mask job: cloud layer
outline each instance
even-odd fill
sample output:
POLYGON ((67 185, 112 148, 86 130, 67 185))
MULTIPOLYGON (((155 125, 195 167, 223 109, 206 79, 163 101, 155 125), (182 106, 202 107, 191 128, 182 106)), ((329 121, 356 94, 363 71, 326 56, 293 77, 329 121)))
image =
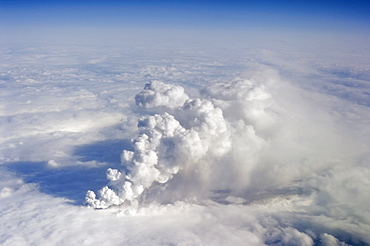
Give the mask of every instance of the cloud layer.
POLYGON ((369 181, 369 120, 367 59, 359 53, 327 55, 300 50, 293 54, 290 47, 282 52, 260 49, 221 50, 193 47, 181 50, 161 51, 142 48, 62 47, 12 47, 0 49, 0 122, 0 201, 0 244, 9 245, 92 244, 117 245, 288 245, 370 245, 370 224, 368 187, 369 181), (84 205, 84 195, 89 189, 86 199, 92 209, 84 205))

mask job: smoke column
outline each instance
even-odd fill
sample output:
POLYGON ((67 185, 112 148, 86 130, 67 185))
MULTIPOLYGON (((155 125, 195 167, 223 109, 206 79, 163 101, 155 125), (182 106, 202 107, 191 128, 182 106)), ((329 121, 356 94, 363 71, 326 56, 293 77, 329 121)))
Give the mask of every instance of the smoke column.
POLYGON ((122 154, 122 168, 118 170, 109 168, 106 174, 109 181, 108 185, 99 190, 97 195, 92 191, 87 192, 85 202, 93 208, 107 208, 113 205, 125 205, 136 208, 141 203, 154 201, 160 203, 188 199, 201 199, 224 193, 236 195, 249 199, 247 194, 255 194, 266 189, 284 189, 293 185, 292 181, 301 179, 312 173, 332 165, 332 154, 337 150, 335 134, 329 131, 328 121, 318 111, 311 115, 310 105, 304 103, 295 89, 282 81, 274 70, 269 69, 261 71, 248 79, 237 78, 229 82, 210 86, 201 91, 201 98, 192 98, 184 92, 184 87, 164 83, 160 81, 152 81, 144 86, 144 90, 135 96, 136 105, 146 114, 138 122, 138 137, 132 141, 133 151, 124 150, 122 154), (323 150, 321 142, 324 138, 326 143, 334 143, 323 150), (318 118, 322 119, 318 126, 311 125, 318 118))

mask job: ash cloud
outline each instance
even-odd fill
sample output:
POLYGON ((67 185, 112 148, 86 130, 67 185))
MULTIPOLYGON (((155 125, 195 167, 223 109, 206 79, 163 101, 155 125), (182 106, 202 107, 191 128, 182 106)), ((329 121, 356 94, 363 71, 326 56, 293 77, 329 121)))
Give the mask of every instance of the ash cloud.
POLYGON ((206 166, 211 160, 225 155, 231 148, 230 133, 220 108, 215 107, 211 101, 206 99, 190 99, 181 86, 170 85, 157 81, 153 81, 145 86, 144 90, 135 97, 137 106, 146 108, 165 107, 173 111, 174 116, 166 112, 143 117, 138 121, 139 137, 132 141, 133 151, 124 150, 122 154, 122 165, 128 169, 127 175, 123 170, 108 169, 107 177, 110 181, 109 185, 99 191, 99 199, 92 190, 87 192, 86 203, 95 208, 106 208, 112 205, 118 205, 128 201, 133 202, 145 191, 149 189, 155 183, 163 184, 168 182, 179 172, 187 172, 191 179, 198 179, 210 172, 210 166, 206 166), (201 165, 202 171, 196 175, 198 169, 197 165, 201 165))
POLYGON ((109 184, 98 192, 98 198, 93 191, 88 191, 85 203, 95 208, 105 208, 115 205, 143 202, 146 198, 161 202, 178 199, 182 200, 190 197, 207 198, 214 190, 228 190, 233 193, 262 191, 266 189, 272 189, 276 186, 289 187, 294 180, 299 180, 313 173, 333 165, 332 154, 338 150, 336 134, 330 130, 330 122, 321 117, 321 124, 305 128, 320 117, 320 111, 316 111, 316 116, 306 115, 313 109, 302 100, 297 100, 293 106, 283 98, 279 99, 279 94, 293 94, 292 98, 297 99, 299 95, 298 91, 282 81, 276 71, 268 68, 247 79, 236 78, 232 82, 216 84, 205 89, 201 93, 202 98, 192 99, 181 86, 168 84, 158 81, 153 81, 145 85, 144 90, 135 96, 136 105, 150 115, 141 117, 138 123, 139 136, 132 141, 133 151, 124 150, 122 154, 122 169, 108 169, 107 174, 109 184), (322 150, 320 141, 324 138, 331 145, 322 150))
MULTIPOLYGON (((143 203, 145 199, 162 202, 187 199, 193 197, 202 199, 209 197, 215 190, 228 190, 233 193, 254 190, 254 192, 279 185, 288 186, 292 180, 301 178, 305 175, 326 167, 328 164, 310 165, 310 160, 302 161, 302 159, 312 157, 314 163, 315 157, 323 159, 330 157, 320 154, 320 149, 314 146, 318 140, 309 140, 308 149, 295 138, 312 135, 317 129, 300 132, 309 118, 299 112, 293 112, 298 120, 288 118, 294 108, 286 108, 284 103, 274 99, 282 82, 275 70, 262 71, 249 79, 237 78, 228 83, 215 84, 203 90, 200 98, 193 99, 186 94, 183 87, 164 83, 159 81, 153 81, 145 85, 144 90, 135 96, 136 105, 150 115, 141 117, 138 123, 139 136, 132 141, 133 151, 124 150, 122 154, 122 166, 120 170, 108 168, 107 175, 109 184, 98 192, 98 198, 92 190, 87 192, 86 203, 95 208, 107 208, 112 205, 143 203)), ((283 91, 291 93, 297 93, 286 84, 283 91)), ((329 141, 333 136, 328 130, 323 136, 329 141)))
POLYGON ((342 136, 326 110, 307 100, 307 93, 282 80, 276 70, 264 68, 248 78, 236 78, 228 82, 215 84, 201 90, 199 98, 191 98, 181 86, 155 81, 146 84, 143 90, 134 97, 142 117, 138 120, 138 137, 132 140, 132 151, 124 150, 121 157, 122 167, 117 169, 109 168, 106 173, 109 183, 95 194, 92 190, 87 192, 85 201, 90 207, 104 209, 119 204, 119 215, 145 214, 160 211, 165 204, 177 204, 182 201, 204 205, 211 211, 221 204, 232 205, 232 213, 243 207, 255 212, 251 219, 264 228, 257 235, 265 244, 328 245, 344 245, 369 241, 365 231, 368 226, 367 218, 361 219, 358 215, 367 209, 359 205, 368 201, 362 188, 354 188, 352 174, 358 177, 357 186, 364 187, 366 172, 360 171, 356 158, 358 154, 354 149, 351 140, 342 136), (325 226, 326 221, 343 220, 341 224, 325 226), (361 226, 354 225, 351 220, 361 220, 361 226), (335 190, 343 181, 346 185, 339 191, 335 190), (267 214, 274 216, 267 220, 267 214), (356 195, 350 193, 355 189, 356 195), (328 207, 337 209, 329 211, 328 207))

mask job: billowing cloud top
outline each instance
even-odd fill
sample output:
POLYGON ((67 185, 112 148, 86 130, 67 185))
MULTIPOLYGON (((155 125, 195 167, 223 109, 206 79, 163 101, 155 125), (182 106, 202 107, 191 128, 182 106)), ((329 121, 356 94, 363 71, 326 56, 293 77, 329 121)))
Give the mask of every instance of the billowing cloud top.
POLYGON ((184 94, 184 88, 180 86, 176 86, 164 83, 160 81, 155 80, 145 85, 144 90, 140 93, 135 96, 136 103, 139 107, 150 108, 154 107, 165 106, 170 108, 174 108, 182 106, 189 97, 185 92, 184 94))
POLYGON ((134 151, 124 150, 122 156, 122 165, 128 169, 127 175, 122 175, 123 171, 119 171, 115 169, 108 169, 107 177, 110 181, 109 185, 100 190, 98 200, 94 192, 88 191, 86 198, 86 203, 95 208, 106 208, 112 205, 117 205, 137 199, 144 191, 149 189, 155 183, 164 184, 173 178, 179 171, 183 171, 191 166, 201 165, 200 160, 204 158, 214 158, 222 156, 229 151, 231 147, 230 134, 221 109, 214 106, 212 102, 206 99, 189 99, 183 87, 163 83, 159 81, 153 81, 145 86, 144 90, 135 96, 136 103, 139 107, 148 108, 163 107, 173 111, 174 116, 166 112, 141 118, 138 123, 139 135, 132 143, 134 151))

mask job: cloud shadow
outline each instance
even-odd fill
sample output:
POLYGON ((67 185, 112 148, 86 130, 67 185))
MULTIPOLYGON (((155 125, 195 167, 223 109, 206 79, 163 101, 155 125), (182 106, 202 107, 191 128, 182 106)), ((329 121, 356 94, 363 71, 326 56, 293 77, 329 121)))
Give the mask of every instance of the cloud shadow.
POLYGON ((79 205, 83 205, 86 192, 90 190, 96 191, 102 188, 108 182, 105 175, 107 167, 116 168, 120 165, 120 155, 123 149, 131 149, 130 140, 109 140, 107 141, 102 141, 86 145, 77 146, 74 153, 82 162, 95 161, 108 163, 106 165, 94 166, 80 165, 52 168, 45 162, 14 162, 4 163, 2 166, 8 170, 15 173, 28 183, 33 183, 37 184, 40 192, 57 197, 63 197, 71 201, 72 204, 79 205))
POLYGON ((91 161, 105 162, 109 163, 118 164, 120 163, 120 156, 123 150, 132 150, 131 141, 127 139, 122 140, 110 140, 95 142, 91 144, 82 145, 75 148, 73 155, 78 156, 80 161, 84 162, 91 161))

